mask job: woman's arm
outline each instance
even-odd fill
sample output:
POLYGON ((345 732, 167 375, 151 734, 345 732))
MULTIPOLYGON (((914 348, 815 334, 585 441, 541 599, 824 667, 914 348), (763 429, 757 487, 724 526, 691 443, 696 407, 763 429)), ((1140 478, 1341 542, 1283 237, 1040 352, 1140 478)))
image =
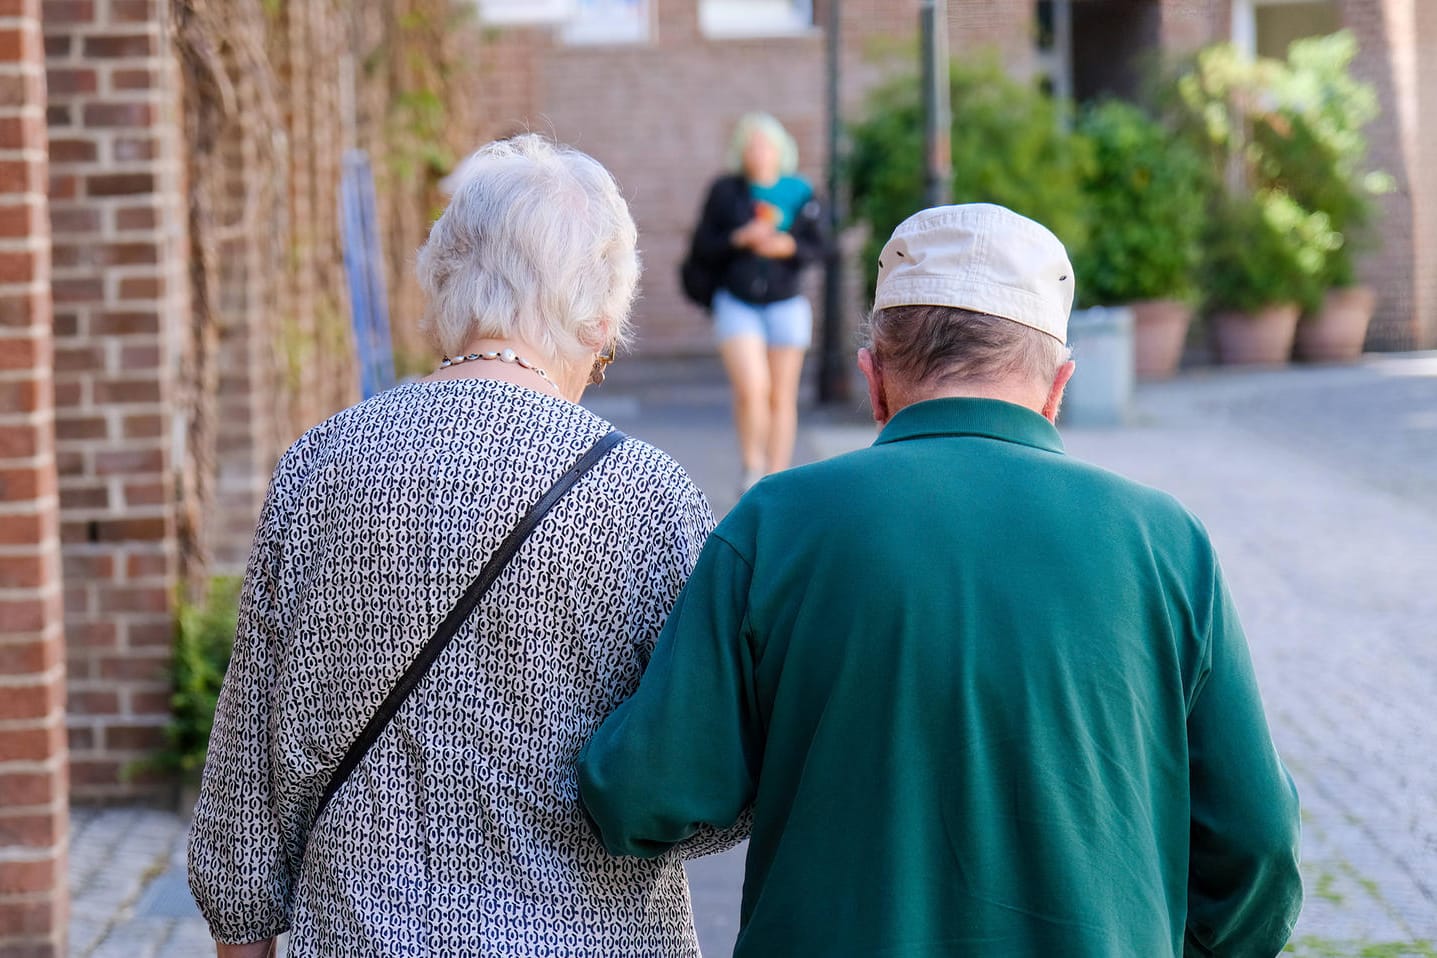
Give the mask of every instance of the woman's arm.
POLYGON ((216 940, 252 944, 222 945, 218 948, 256 948, 288 928, 293 876, 280 820, 269 761, 270 745, 269 722, 277 671, 275 653, 285 623, 282 548, 286 519, 295 507, 287 490, 294 485, 298 457, 292 448, 278 466, 258 524, 242 590, 232 656, 221 689, 188 847, 189 887, 216 940))
POLYGON ((785 259, 792 258, 796 255, 798 247, 795 237, 788 233, 780 233, 774 232, 753 245, 754 252, 761 256, 774 259, 785 259))
POLYGON ((260 941, 243 944, 234 944, 216 943, 217 958, 271 958, 275 953, 276 938, 271 938, 260 941))
POLYGON ((734 235, 749 222, 733 217, 735 180, 731 177, 723 177, 716 181, 709 190, 693 239, 693 252, 705 261, 720 262, 743 246, 745 237, 734 235))

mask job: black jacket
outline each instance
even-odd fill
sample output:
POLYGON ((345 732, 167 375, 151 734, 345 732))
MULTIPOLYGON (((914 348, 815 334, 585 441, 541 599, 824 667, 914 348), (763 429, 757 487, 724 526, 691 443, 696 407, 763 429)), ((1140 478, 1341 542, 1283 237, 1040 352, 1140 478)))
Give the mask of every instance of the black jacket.
POLYGON ((711 267, 718 277, 718 285, 739 299, 760 305, 798 296, 801 271, 805 266, 822 258, 827 248, 821 207, 816 198, 810 198, 797 214, 789 231, 794 238, 797 248, 794 256, 786 259, 764 257, 732 245, 731 234, 754 218, 754 207, 747 183, 741 175, 726 175, 716 180, 710 188, 692 241, 691 254, 711 267))

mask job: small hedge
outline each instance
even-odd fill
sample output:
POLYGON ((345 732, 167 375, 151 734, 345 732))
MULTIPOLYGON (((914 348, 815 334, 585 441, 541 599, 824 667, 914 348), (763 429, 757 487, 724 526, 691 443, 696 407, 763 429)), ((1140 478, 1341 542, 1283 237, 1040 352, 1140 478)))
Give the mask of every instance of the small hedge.
POLYGON ((177 773, 184 779, 197 779, 205 761, 220 689, 231 656, 237 623, 237 608, 242 580, 236 577, 218 577, 212 580, 203 601, 198 604, 181 603, 178 614, 172 671, 171 721, 166 730, 168 746, 156 756, 155 766, 177 773))

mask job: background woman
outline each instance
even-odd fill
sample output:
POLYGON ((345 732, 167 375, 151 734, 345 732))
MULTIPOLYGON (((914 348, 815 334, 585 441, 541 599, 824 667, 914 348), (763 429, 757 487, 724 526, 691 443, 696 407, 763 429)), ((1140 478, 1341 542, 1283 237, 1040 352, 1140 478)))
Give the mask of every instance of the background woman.
POLYGON ((765 474, 790 466, 797 425, 797 395, 804 354, 812 338, 812 306, 799 290, 802 269, 825 253, 820 210, 811 185, 796 175, 797 145, 776 119, 764 113, 743 116, 734 131, 729 160, 730 173, 711 184, 693 242, 693 252, 718 275, 718 287, 711 304, 719 348, 734 394, 734 411, 743 471, 741 491, 765 474))
POLYGON ((623 340, 638 273, 635 224, 610 174, 589 157, 534 136, 522 136, 481 149, 418 258, 430 332, 448 360, 434 374, 350 408, 306 433, 280 461, 260 521, 247 572, 234 654, 219 704, 190 846, 190 882, 223 956, 264 955, 288 928, 290 956, 488 955, 698 955, 682 863, 672 854, 648 861, 611 859, 592 836, 576 803, 575 756, 602 718, 634 689, 658 631, 713 524, 705 499, 674 461, 632 438, 611 452, 549 511, 317 821, 313 810, 341 758, 391 687, 523 513, 610 427, 576 403, 623 340))

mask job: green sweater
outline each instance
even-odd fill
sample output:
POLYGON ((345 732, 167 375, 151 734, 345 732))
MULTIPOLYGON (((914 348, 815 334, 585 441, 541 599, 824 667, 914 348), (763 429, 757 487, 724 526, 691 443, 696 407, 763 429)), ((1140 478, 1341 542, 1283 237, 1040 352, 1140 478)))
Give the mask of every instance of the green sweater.
POLYGON ((767 478, 743 498, 711 537, 662 635, 637 692, 606 721, 580 756, 580 794, 604 843, 615 854, 655 856, 700 825, 728 826, 751 804, 754 815, 736 956, 744 958, 979 956, 986 958, 1153 958, 1176 954, 1272 958, 1288 939, 1300 906, 1297 795, 1270 739, 1245 640, 1204 528, 1169 496, 1065 456, 1055 428, 1030 410, 993 400, 940 399, 898 412, 871 448, 767 478))

